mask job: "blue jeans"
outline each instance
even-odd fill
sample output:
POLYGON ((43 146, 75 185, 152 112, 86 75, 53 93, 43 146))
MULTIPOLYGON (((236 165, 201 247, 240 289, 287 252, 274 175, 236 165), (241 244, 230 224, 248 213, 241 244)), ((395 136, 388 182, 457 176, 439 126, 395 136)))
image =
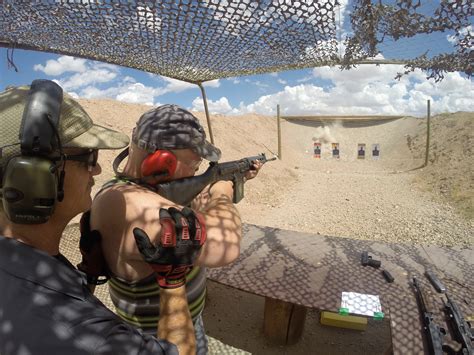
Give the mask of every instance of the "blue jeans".
POLYGON ((199 355, 207 355, 208 353, 208 340, 205 333, 205 330, 203 322, 202 315, 199 315, 196 319, 194 323, 194 327, 196 340, 196 354, 199 355))

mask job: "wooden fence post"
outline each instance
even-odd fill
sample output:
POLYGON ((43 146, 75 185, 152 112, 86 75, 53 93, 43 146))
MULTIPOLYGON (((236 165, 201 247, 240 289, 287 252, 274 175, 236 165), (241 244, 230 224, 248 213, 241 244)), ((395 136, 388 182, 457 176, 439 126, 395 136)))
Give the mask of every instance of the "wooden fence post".
POLYGON ((201 91, 202 96, 203 100, 206 118, 208 127, 209 135, 210 140, 211 144, 214 144, 214 140, 213 136, 212 129, 209 112, 208 107, 207 99, 204 87, 203 87, 202 83, 197 83, 201 91))
POLYGON ((425 168, 428 164, 429 156, 430 136, 430 100, 427 100, 427 129, 426 146, 425 159, 424 166, 425 168))
POLYGON ((280 106, 278 103, 277 108, 277 123, 278 141, 278 157, 281 161, 282 157, 281 140, 281 133, 280 114, 280 106))

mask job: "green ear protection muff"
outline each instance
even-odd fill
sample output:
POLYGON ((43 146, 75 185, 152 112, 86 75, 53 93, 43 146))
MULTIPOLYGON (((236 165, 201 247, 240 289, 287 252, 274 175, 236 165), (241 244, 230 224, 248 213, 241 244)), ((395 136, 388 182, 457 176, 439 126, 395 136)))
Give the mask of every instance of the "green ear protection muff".
POLYGON ((58 131, 58 127, 63 94, 62 88, 54 82, 47 80, 34 80, 31 84, 23 114, 20 132, 21 155, 9 160, 3 172, 2 185, 2 197, 4 211, 8 219, 15 223, 22 224, 38 224, 47 222, 54 211, 56 200, 62 201, 63 196, 62 186, 64 179, 64 168, 59 174, 57 165, 46 157, 57 150, 62 151, 58 131))

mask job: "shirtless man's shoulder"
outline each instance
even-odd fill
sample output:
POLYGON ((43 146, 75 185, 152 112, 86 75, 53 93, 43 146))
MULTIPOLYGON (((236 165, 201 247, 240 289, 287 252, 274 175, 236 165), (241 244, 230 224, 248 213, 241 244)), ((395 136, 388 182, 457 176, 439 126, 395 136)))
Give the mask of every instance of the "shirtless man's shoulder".
POLYGON ((161 226, 159 222, 159 211, 161 207, 168 208, 174 204, 145 187, 133 184, 117 184, 106 189, 98 194, 94 200, 91 210, 91 229, 100 231, 102 238, 102 250, 112 273, 125 279, 135 280, 148 276, 152 271, 149 265, 145 263, 136 246, 133 234, 133 228, 138 227, 146 231, 152 242, 156 242, 161 231, 161 226))

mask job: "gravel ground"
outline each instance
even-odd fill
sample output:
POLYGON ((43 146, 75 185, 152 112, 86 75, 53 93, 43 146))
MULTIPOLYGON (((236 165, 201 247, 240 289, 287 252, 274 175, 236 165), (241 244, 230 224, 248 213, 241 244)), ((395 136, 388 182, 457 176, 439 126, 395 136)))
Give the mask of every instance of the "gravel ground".
POLYGON ((473 245, 473 222, 463 218, 456 213, 455 208, 446 203, 442 203, 415 188, 412 183, 414 173, 356 173, 332 172, 327 163, 323 172, 306 169, 297 169, 298 183, 291 185, 278 205, 246 204, 239 206, 244 222, 306 232, 335 236, 391 242, 414 243, 445 245, 473 245))
MULTIPOLYGON (((433 244, 444 246, 474 244, 474 219, 461 215, 456 205, 451 205, 448 199, 440 198, 434 191, 424 188, 423 182, 428 181, 430 187, 435 177, 447 173, 442 170, 447 164, 434 165, 432 161, 427 169, 418 169, 423 162, 424 145, 409 146, 408 137, 416 136, 421 142, 425 123, 421 120, 410 117, 367 127, 346 127, 340 124, 330 125, 323 130, 319 127, 312 127, 310 123, 286 122, 284 126, 285 149, 281 165, 290 169, 285 182, 281 182, 280 168, 265 172, 271 163, 263 167, 262 174, 253 181, 248 182, 248 196, 239 206, 244 222, 300 231, 352 238, 404 243, 433 244), (378 161, 368 157, 364 160, 355 159, 356 142, 367 143, 368 147, 375 142, 381 145, 382 153, 378 161), (261 180, 266 181, 279 178, 278 187, 269 196, 279 196, 261 203, 261 180), (325 140, 340 142, 341 158, 337 161, 331 157, 330 146, 325 140), (315 159, 312 155, 311 145, 314 140, 323 141, 322 159, 315 159)), ((449 180, 452 185, 464 181, 472 170, 467 155, 455 154, 451 145, 446 147, 458 159, 455 169, 449 169, 449 180)), ((473 141, 467 141, 463 149, 470 145, 473 141)), ((442 146, 442 141, 437 140, 436 146, 442 146)))

